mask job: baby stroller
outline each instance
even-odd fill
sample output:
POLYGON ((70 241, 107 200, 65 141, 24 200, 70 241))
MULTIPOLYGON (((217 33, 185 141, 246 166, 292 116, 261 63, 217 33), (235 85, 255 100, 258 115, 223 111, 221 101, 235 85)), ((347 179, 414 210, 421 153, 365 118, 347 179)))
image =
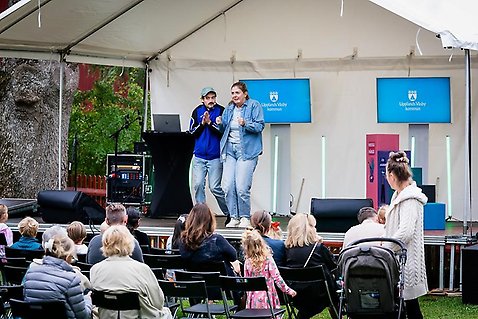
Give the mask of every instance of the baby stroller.
POLYGON ((338 270, 341 277, 341 283, 339 313, 339 318, 346 314, 348 318, 404 318, 403 310, 404 268, 407 256, 407 250, 401 241, 389 238, 368 238, 356 241, 342 251, 339 256, 338 263, 338 270), (372 242, 391 242, 400 248, 396 253, 390 249, 379 246, 374 246, 372 242))

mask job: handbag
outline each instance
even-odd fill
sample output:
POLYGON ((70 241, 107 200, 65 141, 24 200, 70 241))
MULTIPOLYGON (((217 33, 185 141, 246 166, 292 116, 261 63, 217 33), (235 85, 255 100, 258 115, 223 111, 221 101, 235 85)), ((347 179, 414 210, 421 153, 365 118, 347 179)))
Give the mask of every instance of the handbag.
POLYGON ((312 255, 314 252, 317 246, 317 242, 316 241, 305 263, 303 267, 304 268, 306 268, 307 265, 312 256, 312 255))

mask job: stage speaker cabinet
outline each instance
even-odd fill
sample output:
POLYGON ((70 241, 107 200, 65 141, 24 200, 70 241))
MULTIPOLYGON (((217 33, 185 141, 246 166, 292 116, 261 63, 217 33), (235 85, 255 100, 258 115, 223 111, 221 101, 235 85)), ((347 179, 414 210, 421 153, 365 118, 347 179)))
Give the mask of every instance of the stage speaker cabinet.
POLYGON ((476 265, 478 265, 478 245, 473 245, 464 248, 461 250, 462 254, 462 302, 465 304, 478 304, 478 273, 476 270, 476 265))
POLYGON ((349 228, 358 224, 357 215, 360 209, 364 207, 373 207, 373 203, 372 199, 356 199, 334 198, 328 198, 324 199, 318 198, 312 198, 311 203, 311 214, 317 219, 316 228, 318 232, 332 232, 345 233, 349 228))
POLYGON ((117 154, 115 163, 115 154, 107 154, 107 184, 106 199, 108 203, 121 203, 125 205, 150 205, 152 198, 154 184, 152 159, 150 155, 130 154, 117 154))
POLYGON ((63 224, 71 223, 73 221, 80 221, 86 224, 101 224, 105 219, 105 209, 99 205, 96 201, 84 193, 77 191, 55 190, 46 190, 38 193, 37 198, 38 210, 44 222, 48 223, 63 224))

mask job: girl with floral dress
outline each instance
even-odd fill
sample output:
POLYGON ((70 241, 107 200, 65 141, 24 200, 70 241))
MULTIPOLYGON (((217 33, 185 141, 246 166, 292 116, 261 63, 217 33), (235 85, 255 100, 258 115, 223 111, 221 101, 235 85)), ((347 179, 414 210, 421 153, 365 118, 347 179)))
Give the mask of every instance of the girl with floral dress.
MULTIPOLYGON (((275 263, 269 248, 262 237, 257 230, 246 230, 242 238, 242 243, 245 257, 244 272, 244 277, 265 277, 268 289, 269 298, 274 309, 280 308, 279 298, 274 283, 285 293, 293 297, 296 295, 296 292, 287 285, 281 276, 275 263)), ((266 292, 264 291, 252 291, 247 293, 246 304, 246 308, 255 308, 264 309, 269 308, 266 292)))

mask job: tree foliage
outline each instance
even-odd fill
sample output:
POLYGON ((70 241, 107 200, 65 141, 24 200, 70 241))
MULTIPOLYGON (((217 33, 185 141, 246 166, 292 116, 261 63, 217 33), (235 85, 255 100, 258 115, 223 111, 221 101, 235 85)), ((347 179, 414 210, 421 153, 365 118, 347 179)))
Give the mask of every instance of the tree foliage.
POLYGON ((118 153, 133 152, 134 142, 139 141, 141 130, 140 116, 143 105, 143 91, 141 85, 145 70, 139 69, 129 69, 106 67, 100 67, 101 75, 91 91, 76 91, 70 120, 69 141, 70 158, 73 162, 75 136, 77 141, 76 148, 78 174, 99 175, 104 175, 106 171, 106 160, 107 154, 115 154, 115 140, 113 136, 120 128, 125 127, 119 134, 118 143, 118 153), (131 123, 127 128, 127 123, 131 123))

